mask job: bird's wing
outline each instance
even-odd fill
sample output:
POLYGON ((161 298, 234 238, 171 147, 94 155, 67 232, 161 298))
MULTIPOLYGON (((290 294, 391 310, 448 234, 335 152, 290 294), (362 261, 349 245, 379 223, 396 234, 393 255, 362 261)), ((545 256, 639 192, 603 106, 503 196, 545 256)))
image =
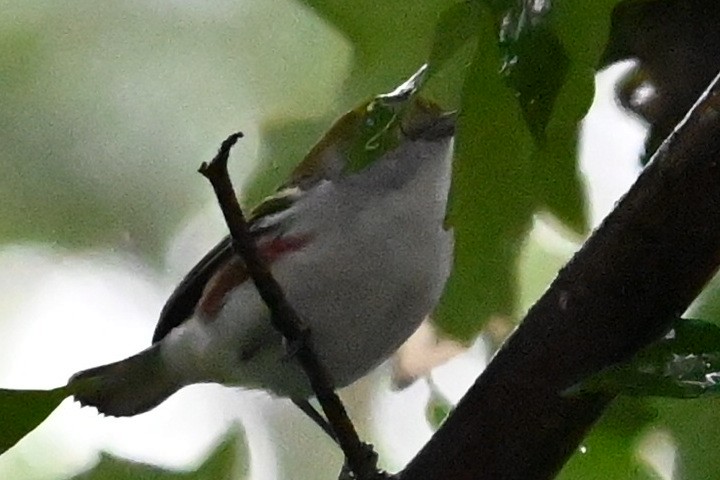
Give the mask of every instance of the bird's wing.
MULTIPOLYGON (((183 323, 192 316, 203 295, 206 286, 211 280, 234 256, 231 238, 229 235, 224 238, 197 263, 183 279, 170 296, 162 310, 152 338, 153 344, 161 340, 172 330, 183 323)), ((251 233, 256 239, 266 234, 277 233, 278 224, 274 223, 273 219, 267 220, 274 215, 290 207, 299 196, 299 191, 295 189, 286 189, 267 199, 254 210, 248 223, 251 233)), ((233 264, 234 274, 248 278, 243 273, 245 266, 241 260, 237 259, 233 264)))
MULTIPOLYGON (((275 195, 269 197, 253 210, 250 221, 251 231, 257 236, 270 232, 277 226, 274 215, 287 209, 308 190, 325 180, 333 180, 347 172, 349 159, 345 152, 349 145, 343 143, 345 139, 352 138, 352 144, 364 152, 370 143, 378 142, 382 136, 391 134, 394 127, 398 127, 403 136, 414 140, 420 138, 430 140, 451 135, 454 131, 455 121, 454 114, 441 115, 438 107, 432 103, 415 96, 424 79, 427 68, 423 66, 407 81, 392 92, 378 96, 340 117, 310 151, 275 195), (398 106, 407 105, 412 109, 412 114, 404 115, 413 122, 397 121, 398 106)), ((173 329, 187 320, 194 312, 208 283, 233 256, 231 241, 229 235, 212 249, 185 277, 173 292, 163 308, 153 336, 153 343, 160 341, 173 329)), ((244 266, 239 260, 234 266, 236 276, 244 266)))
MULTIPOLYGON (((207 283, 233 256, 231 240, 228 235, 199 261, 183 279, 170 296, 162 310, 152 340, 153 344, 160 341, 172 330, 186 321, 194 312, 203 295, 207 283)), ((286 183, 273 195, 267 198, 252 210, 249 223, 253 233, 258 236, 273 229, 273 225, 268 225, 266 219, 289 208, 302 194, 324 180, 332 177, 338 167, 332 163, 332 155, 327 155, 329 146, 321 139, 295 170, 286 183)), ((235 268, 243 266, 235 264, 235 268)))
POLYGON ((221 241, 196 264, 175 289, 167 301, 161 312, 159 320, 154 332, 152 340, 153 344, 163 339, 170 331, 184 322, 193 314, 195 308, 203 293, 206 284, 222 265, 226 263, 232 256, 231 238, 227 236, 221 241))

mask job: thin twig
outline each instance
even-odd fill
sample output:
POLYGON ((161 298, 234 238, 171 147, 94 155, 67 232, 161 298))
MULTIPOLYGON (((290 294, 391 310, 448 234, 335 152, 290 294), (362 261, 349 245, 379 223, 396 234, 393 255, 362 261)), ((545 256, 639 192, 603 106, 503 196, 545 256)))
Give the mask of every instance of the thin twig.
POLYGON ((374 479, 380 476, 376 466, 376 456, 369 446, 362 443, 339 398, 334 390, 332 380, 324 367, 318 360, 310 345, 309 332, 296 312, 287 300, 281 287, 273 277, 269 268, 260 255, 236 196, 228 174, 227 165, 230 150, 243 134, 239 132, 229 136, 222 144, 215 158, 208 164, 204 162, 198 171, 209 180, 214 190, 231 235, 234 250, 245 262, 247 270, 263 300, 270 310, 272 324, 288 342, 290 348, 304 370, 312 388, 331 426, 351 470, 361 479, 374 479))

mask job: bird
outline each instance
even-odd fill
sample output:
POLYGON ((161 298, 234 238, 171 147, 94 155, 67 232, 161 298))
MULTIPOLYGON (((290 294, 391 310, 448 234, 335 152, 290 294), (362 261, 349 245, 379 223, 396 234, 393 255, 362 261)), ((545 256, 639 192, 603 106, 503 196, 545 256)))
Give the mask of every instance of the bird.
MULTIPOLYGON (((386 360, 418 327, 439 301, 452 266, 453 232, 443 224, 450 185, 456 116, 417 94, 426 74, 425 66, 392 92, 375 96, 339 118, 313 148, 281 187, 251 212, 249 227, 260 254, 308 329, 314 352, 337 388, 349 385, 386 360)), ((82 406, 92 406, 104 415, 122 417, 145 413, 188 384, 209 383, 266 391, 275 396, 290 398, 302 408, 313 394, 308 378, 270 321, 270 313, 250 279, 243 260, 233 250, 230 237, 226 237, 207 253, 180 282, 163 307, 149 347, 128 358, 76 373, 67 383, 71 393, 82 406)))

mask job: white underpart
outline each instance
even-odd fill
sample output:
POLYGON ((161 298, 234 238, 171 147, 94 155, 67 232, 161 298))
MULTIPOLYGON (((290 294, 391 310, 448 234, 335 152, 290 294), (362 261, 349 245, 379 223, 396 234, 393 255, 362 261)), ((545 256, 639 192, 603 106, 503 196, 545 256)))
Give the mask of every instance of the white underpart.
MULTIPOLYGON (((272 269, 288 298, 309 327, 313 347, 339 387, 353 382, 391 355, 417 327, 438 301, 450 269, 452 252, 452 235, 442 227, 450 181, 452 138, 408 142, 362 172, 339 180, 320 184, 288 210, 272 220, 280 223, 286 235, 309 236, 310 242, 299 251, 287 255, 274 263, 272 269)), ((163 355, 168 367, 187 383, 207 381, 266 389, 283 396, 305 397, 311 395, 308 381, 296 361, 288 359, 280 337, 271 326, 267 310, 250 281, 234 291, 214 322, 193 318, 171 332, 162 343, 163 355)))

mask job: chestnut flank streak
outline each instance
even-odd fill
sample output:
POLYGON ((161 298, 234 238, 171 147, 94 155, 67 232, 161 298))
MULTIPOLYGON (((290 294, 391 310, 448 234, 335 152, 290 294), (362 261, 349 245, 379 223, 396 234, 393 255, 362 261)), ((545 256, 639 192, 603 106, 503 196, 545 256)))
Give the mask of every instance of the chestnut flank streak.
MULTIPOLYGON (((235 288, 248 280, 249 275, 242 259, 235 255, 218 270, 209 280, 198 303, 196 311, 201 319, 209 323, 216 318, 227 300, 227 294, 235 288)), ((260 239, 258 246, 261 255, 265 261, 271 264, 286 255, 299 250, 310 240, 306 235, 296 237, 275 237, 268 240, 260 239)))

